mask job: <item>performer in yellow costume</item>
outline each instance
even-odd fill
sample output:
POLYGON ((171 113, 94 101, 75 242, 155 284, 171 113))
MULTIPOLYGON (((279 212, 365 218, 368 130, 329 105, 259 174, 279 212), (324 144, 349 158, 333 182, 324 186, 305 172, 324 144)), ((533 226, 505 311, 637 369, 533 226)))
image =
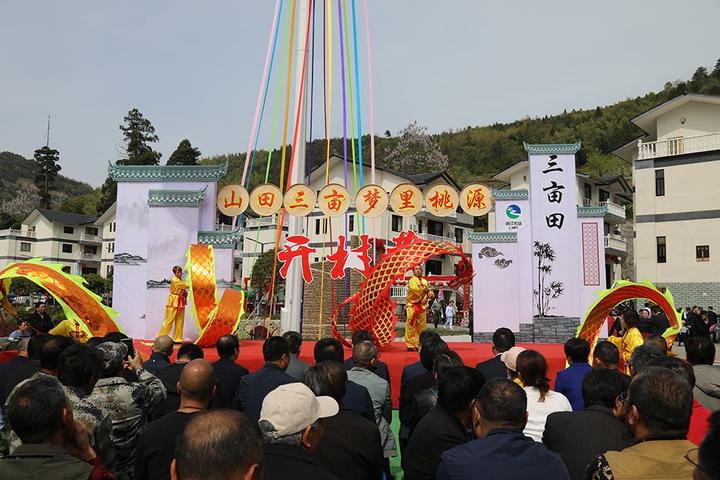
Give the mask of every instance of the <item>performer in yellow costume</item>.
POLYGON ((175 327, 173 338, 176 343, 183 341, 183 333, 185 310, 187 302, 188 286, 182 279, 182 268, 179 266, 173 266, 173 276, 171 280, 170 291, 167 302, 165 312, 165 318, 157 337, 168 335, 174 323, 175 327))
POLYGON ((428 299, 435 296, 430 290, 426 279, 422 278, 423 272, 422 266, 418 265, 413 268, 413 276, 408 282, 406 312, 406 320, 405 343, 408 351, 419 349, 419 335, 426 327, 426 323, 428 304, 428 299))
POLYGON ((625 332, 621 338, 612 336, 607 339, 617 346, 620 352, 621 361, 624 369, 627 374, 631 374, 629 363, 632 354, 636 347, 644 343, 644 338, 638 328, 640 321, 637 311, 629 310, 621 313, 621 323, 622 327, 625 332))

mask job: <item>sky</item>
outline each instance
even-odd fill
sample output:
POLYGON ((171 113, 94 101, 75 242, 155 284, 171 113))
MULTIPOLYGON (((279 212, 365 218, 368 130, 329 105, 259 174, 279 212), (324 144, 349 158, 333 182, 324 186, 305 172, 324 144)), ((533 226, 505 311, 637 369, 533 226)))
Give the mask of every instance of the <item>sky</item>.
MULTIPOLYGON (((104 2, 93 0, 1 0, 0 5, 0 151, 11 151, 31 158, 34 150, 45 143, 47 116, 51 115, 50 145, 61 153, 62 174, 99 186, 107 175, 107 163, 121 157, 122 138, 119 125, 129 109, 137 107, 153 124, 161 141, 156 146, 166 161, 181 139, 187 138, 207 156, 247 150, 275 5, 275 0, 171 0, 104 2)), ((698 66, 713 67, 720 56, 720 0, 641 0, 631 1, 525 0, 488 2, 477 0, 368 0, 374 87, 375 133, 396 132, 414 120, 434 132, 559 113, 566 109, 592 108, 661 89, 667 81, 689 78, 698 66)), ((357 0, 359 59, 363 132, 369 131, 368 83, 363 1, 357 0)), ((314 137, 322 136, 322 114, 320 14, 318 10, 313 98, 314 137)), ((342 135, 342 107, 336 18, 333 26, 335 47, 331 129, 332 136, 342 135)), ((270 90, 259 146, 266 149, 270 143, 276 86, 270 90)), ((288 59, 284 57, 273 64, 272 86, 288 59)), ((282 94, 274 145, 280 140, 284 102, 282 94)))

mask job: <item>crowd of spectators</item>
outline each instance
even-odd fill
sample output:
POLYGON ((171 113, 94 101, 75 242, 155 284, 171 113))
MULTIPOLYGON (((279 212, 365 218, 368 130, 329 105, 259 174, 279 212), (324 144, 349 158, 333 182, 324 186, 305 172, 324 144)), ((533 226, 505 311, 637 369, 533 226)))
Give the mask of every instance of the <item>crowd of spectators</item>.
MULTIPOLYGON (((157 337, 147 360, 118 332, 80 344, 65 336, 39 334, 18 339, 18 356, 0 366, 0 478, 149 479, 391 479, 390 459, 400 453, 405 480, 482 478, 619 480, 627 478, 662 479, 720 479, 720 372, 714 364, 715 346, 708 336, 686 338, 687 361, 674 355, 661 335, 648 335, 626 355, 611 341, 602 341, 593 346, 580 337, 568 340, 564 346, 567 366, 551 379, 547 359, 538 351, 517 346, 512 331, 501 327, 493 337, 493 357, 473 366, 466 366, 459 354, 431 329, 422 333, 417 361, 404 366, 400 378, 398 443, 392 429, 392 390, 388 366, 381 361, 371 335, 365 331, 355 332, 350 356, 336 338, 323 338, 313 345, 314 365, 299 360, 303 340, 296 331, 268 338, 261 347, 265 365, 252 373, 238 363, 240 344, 236 336, 223 336, 216 345, 218 360, 211 364, 195 344, 182 344, 174 354, 172 338, 157 337)), ((630 313, 621 323, 629 330, 637 319, 630 313)))

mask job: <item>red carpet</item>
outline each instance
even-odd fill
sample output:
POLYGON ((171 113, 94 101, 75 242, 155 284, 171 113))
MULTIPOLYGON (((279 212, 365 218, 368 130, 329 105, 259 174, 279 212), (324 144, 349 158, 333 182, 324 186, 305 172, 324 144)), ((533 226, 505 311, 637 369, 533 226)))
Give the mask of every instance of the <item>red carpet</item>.
MULTIPOLYGON (((404 366, 419 361, 418 352, 407 352, 403 343, 397 342, 390 347, 382 350, 379 358, 388 365, 391 376, 393 407, 398 409, 398 403, 401 373, 404 366)), ((463 342, 453 342, 449 344, 450 348, 459 354, 466 365, 474 367, 477 363, 492 357, 491 344, 486 344, 463 342)), ((518 344, 523 347, 533 349, 541 353, 546 357, 549 367, 548 375, 553 382, 557 371, 565 368, 565 356, 562 344, 518 344)), ((247 368, 252 372, 262 367, 263 363, 262 354, 262 341, 241 341, 240 354, 237 362, 247 368)), ((314 363, 313 352, 314 342, 304 341, 302 347, 300 358, 310 364, 314 363)), ((146 358, 150 355, 152 341, 136 341, 137 348, 146 358)), ((213 362, 219 358, 215 349, 205 349, 205 359, 213 362)), ((346 358, 349 358, 351 354, 350 350, 346 349, 346 358)))

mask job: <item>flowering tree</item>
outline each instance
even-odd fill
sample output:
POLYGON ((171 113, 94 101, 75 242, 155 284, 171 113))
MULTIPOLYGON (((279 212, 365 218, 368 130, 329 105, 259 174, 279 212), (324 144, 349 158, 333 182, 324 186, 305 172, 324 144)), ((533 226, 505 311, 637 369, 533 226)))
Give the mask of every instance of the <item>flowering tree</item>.
POLYGON ((421 173, 444 170, 448 168, 449 161, 447 156, 443 154, 438 145, 427 133, 427 128, 420 126, 415 121, 399 132, 399 139, 396 145, 386 156, 386 162, 389 167, 407 173, 421 173))

